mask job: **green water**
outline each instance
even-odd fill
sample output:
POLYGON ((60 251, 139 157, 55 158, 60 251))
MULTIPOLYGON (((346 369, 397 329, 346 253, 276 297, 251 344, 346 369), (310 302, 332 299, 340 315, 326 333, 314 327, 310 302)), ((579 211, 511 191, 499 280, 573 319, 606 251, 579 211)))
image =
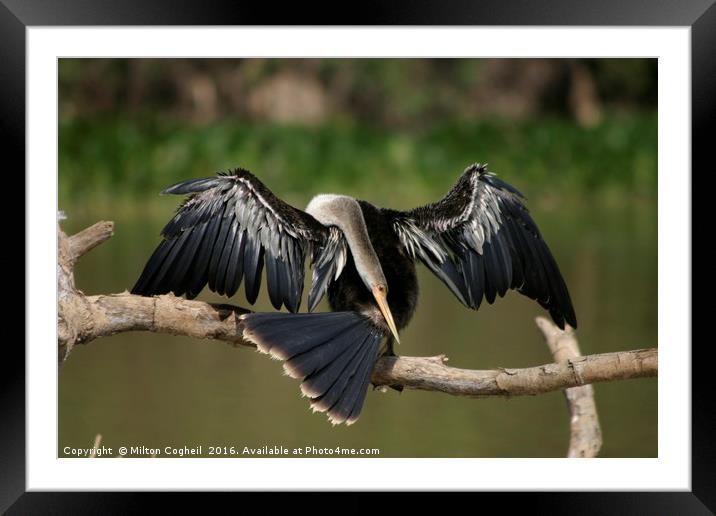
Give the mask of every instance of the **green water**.
MULTIPOLYGON (((533 397, 472 399, 418 391, 369 392, 360 421, 350 427, 332 427, 322 414, 312 414, 299 392, 297 381, 283 375, 280 363, 247 348, 235 348, 219 342, 144 333, 133 333, 104 338, 76 348, 59 373, 59 451, 66 446, 89 447, 98 432, 107 446, 181 447, 202 445, 205 456, 209 446, 256 446, 380 448, 380 457, 564 457, 569 439, 568 412, 561 392, 533 397)), ((546 188, 533 187, 525 193, 536 200, 529 205, 567 280, 580 324, 578 334, 583 354, 657 346, 657 241, 656 200, 627 196, 611 201, 546 194, 546 188)), ((550 355, 532 319, 544 313, 537 304, 513 292, 476 312, 465 309, 436 278, 420 268, 421 297, 415 318, 402 335, 397 353, 416 356, 446 353, 452 366, 466 368, 524 367, 550 362, 550 355)), ((115 236, 82 259, 76 270, 77 286, 88 294, 118 292, 131 287, 156 244, 160 229, 175 209, 175 198, 111 205, 79 201, 60 203, 70 217, 63 226, 69 234, 101 219, 115 220, 115 236)), ((657 455, 657 379, 637 379, 594 386, 604 440, 602 457, 653 457, 657 455)), ((440 197, 455 178, 437 180, 429 198, 397 188, 362 186, 361 191, 374 191, 369 200, 404 208, 440 197)), ((284 192, 274 178, 271 188, 298 206, 305 206, 311 194, 284 192)), ((317 178, 307 191, 327 191, 332 185, 317 178)), ((265 290, 254 309, 271 310, 265 290)), ((242 289, 231 302, 246 307, 242 289)), ((220 300, 216 295, 204 292, 199 299, 220 300)))

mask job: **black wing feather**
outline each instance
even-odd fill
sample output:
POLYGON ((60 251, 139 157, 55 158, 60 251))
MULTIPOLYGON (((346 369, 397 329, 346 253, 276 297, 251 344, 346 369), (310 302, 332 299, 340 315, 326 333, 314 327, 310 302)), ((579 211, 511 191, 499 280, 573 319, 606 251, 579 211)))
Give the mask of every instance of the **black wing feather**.
POLYGON ((283 302, 281 279, 279 274, 279 270, 278 258, 269 256, 266 256, 265 262, 266 264, 266 278, 270 301, 274 308, 278 310, 281 308, 283 302))
POLYGON ((183 294, 188 290, 191 277, 190 268, 194 260, 199 247, 204 237, 207 225, 205 221, 186 232, 188 233, 186 247, 179 256, 176 263, 173 267, 172 273, 168 280, 170 284, 177 285, 177 295, 183 294))
MULTIPOLYGON (((214 243, 220 228, 220 217, 213 217, 208 223, 202 244, 199 246, 198 253, 195 259, 197 264, 208 263, 210 258, 214 243)), ((196 297, 208 282, 208 267, 195 266, 192 271, 187 294, 190 299, 196 297)))
POLYGON ((500 262, 501 272, 501 277, 498 286, 498 294, 503 298, 512 283, 512 261, 509 253, 510 249, 509 245, 503 237, 506 233, 506 231, 502 231, 495 234, 492 238, 496 241, 494 248, 500 262))
POLYGON ((337 227, 330 227, 326 238, 323 244, 319 247, 315 248, 312 261, 313 265, 313 275, 312 286, 308 298, 308 309, 311 313, 316 307, 327 290, 329 284, 339 276, 346 262, 347 256, 347 245, 342 233, 337 227))
POLYGON ((498 261, 495 258, 495 250, 492 243, 485 243, 483 248, 484 250, 485 279, 485 298, 489 304, 494 303, 497 293, 496 285, 500 274, 498 261))
POLYGON ((298 311, 303 291, 305 255, 313 251, 312 260, 321 259, 321 268, 326 274, 317 273, 314 263, 314 288, 317 281, 320 288, 314 289, 314 304, 324 294, 328 284, 339 274, 345 261, 346 246, 342 234, 321 224, 308 214, 289 205, 279 199, 248 171, 238 169, 215 177, 188 180, 167 188, 162 194, 190 194, 162 230, 163 239, 148 261, 131 293, 143 295, 163 294, 168 292, 193 298, 206 286, 221 295, 234 296, 243 280, 248 301, 253 304, 259 293, 264 262, 267 268, 267 285, 271 302, 278 310, 284 305, 292 312, 298 311))
MULTIPOLYGON (((461 267, 468 273, 463 275, 465 282, 465 287, 468 293, 469 304, 467 305, 474 309, 478 309, 485 293, 486 283, 484 260, 483 256, 471 249, 466 250, 465 258, 461 263, 461 267)), ((451 261, 445 260, 449 263, 451 261)))
POLYGON ((226 274, 225 283, 225 293, 228 297, 232 297, 238 290, 243 274, 243 256, 246 240, 246 231, 239 229, 234 240, 226 274))
POLYGON ((244 256, 245 272, 245 291, 246 297, 250 304, 254 304, 257 298, 259 292, 261 281, 261 275, 263 268, 263 250, 259 243, 253 238, 248 238, 244 256))
POLYGON ((157 247, 148 261, 133 290, 133 291, 146 291, 154 280, 166 257, 171 249, 175 244, 177 240, 164 240, 157 247))
POLYGON ((173 241, 170 249, 159 270, 151 283, 149 288, 156 291, 156 293, 161 294, 168 293, 171 289, 168 285, 167 276, 171 274, 171 268, 174 264, 174 263, 185 243, 189 234, 185 232, 173 241))
POLYGON ((502 298, 508 289, 514 289, 535 300, 548 311, 557 325, 564 329, 566 323, 576 328, 577 322, 568 290, 555 260, 523 202, 524 196, 515 188, 494 176, 482 165, 469 166, 452 190, 441 201, 406 212, 383 210, 392 219, 395 231, 409 255, 427 265, 450 289, 463 304, 474 309, 478 309, 483 298, 489 303, 493 303, 498 295, 502 298))
POLYGON ((238 231, 238 228, 236 224, 232 224, 228 232, 219 260, 217 267, 218 268, 216 280, 217 282, 217 287, 216 292, 221 295, 227 294, 227 284, 226 280, 230 264, 230 258, 232 254, 238 231))
MULTIPOLYGON (((209 289, 216 292, 218 287, 219 263, 226 239, 233 224, 233 214, 226 217, 216 217, 216 219, 220 225, 217 237, 213 244, 209 261, 208 270, 208 283, 209 289)), ((207 242, 207 246, 211 243, 207 242)))

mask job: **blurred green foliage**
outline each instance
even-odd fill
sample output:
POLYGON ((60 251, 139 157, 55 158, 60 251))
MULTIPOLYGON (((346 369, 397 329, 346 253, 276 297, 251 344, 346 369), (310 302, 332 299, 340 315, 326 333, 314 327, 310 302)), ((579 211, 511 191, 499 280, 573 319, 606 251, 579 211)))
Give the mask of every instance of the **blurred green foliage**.
POLYGON ((60 201, 102 202, 151 197, 172 183, 237 167, 249 168, 281 195, 312 193, 316 183, 382 202, 400 188, 404 198, 422 197, 438 188, 446 189, 463 168, 473 162, 489 162, 491 169, 526 190, 535 185, 564 197, 603 194, 613 197, 655 196, 657 182, 656 59, 61 59, 59 63, 60 151, 60 201))
POLYGON ((657 132, 655 116, 622 114, 606 118, 594 128, 582 128, 557 117, 520 121, 491 120, 479 123, 445 123, 421 130, 393 130, 337 123, 312 128, 308 127, 262 123, 239 123, 225 120, 202 126, 190 125, 167 119, 105 118, 70 122, 60 125, 60 204, 81 199, 87 202, 153 196, 169 185, 188 178, 205 176, 239 166, 252 170, 265 182, 283 194, 312 192, 314 184, 321 184, 380 199, 390 195, 392 187, 400 187, 410 197, 432 191, 436 184, 447 187, 465 166, 474 162, 488 162, 492 170, 524 189, 541 183, 560 196, 619 191, 619 195, 655 196, 657 180, 657 132))

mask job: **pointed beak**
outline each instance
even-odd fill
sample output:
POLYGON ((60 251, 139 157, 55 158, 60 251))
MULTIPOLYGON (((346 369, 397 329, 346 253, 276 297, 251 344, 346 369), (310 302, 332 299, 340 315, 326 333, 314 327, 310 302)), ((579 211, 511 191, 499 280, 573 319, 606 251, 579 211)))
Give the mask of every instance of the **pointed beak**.
POLYGON ((387 302, 387 296, 385 291, 381 291, 377 286, 372 289, 372 293, 377 302, 380 309, 397 343, 400 344, 400 341, 397 329, 394 322, 393 317, 387 302))

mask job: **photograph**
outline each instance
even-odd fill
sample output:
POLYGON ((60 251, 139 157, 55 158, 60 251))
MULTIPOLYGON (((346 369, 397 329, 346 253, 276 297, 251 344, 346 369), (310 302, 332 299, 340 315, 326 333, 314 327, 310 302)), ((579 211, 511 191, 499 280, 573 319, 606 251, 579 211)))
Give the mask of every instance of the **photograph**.
POLYGON ((655 58, 62 58, 57 59, 58 173, 58 458, 549 458, 556 457, 658 458, 658 113, 659 61, 655 58))

